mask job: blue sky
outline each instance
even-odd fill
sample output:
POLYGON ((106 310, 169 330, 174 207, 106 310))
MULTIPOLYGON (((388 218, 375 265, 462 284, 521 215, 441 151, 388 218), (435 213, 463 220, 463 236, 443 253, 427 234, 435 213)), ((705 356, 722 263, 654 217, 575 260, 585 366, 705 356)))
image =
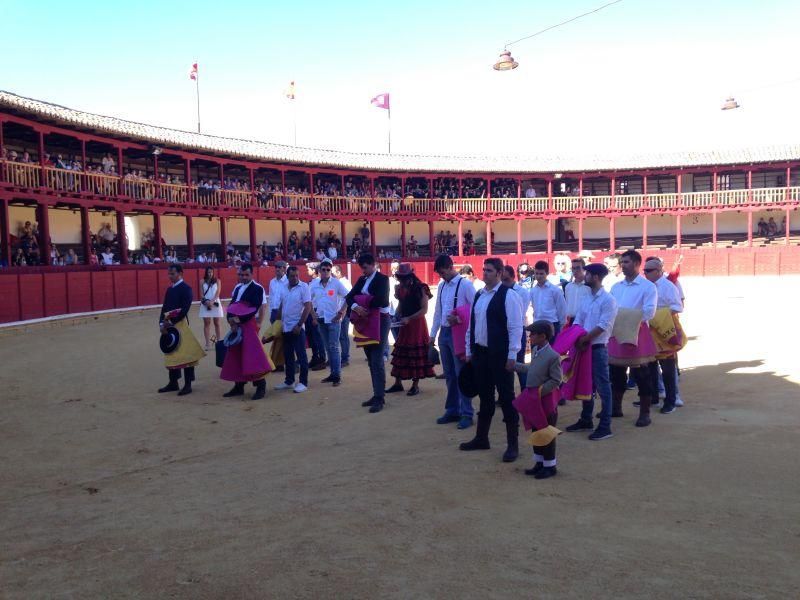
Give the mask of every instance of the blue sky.
POLYGON ((507 74, 490 69, 504 43, 603 4, 603 1, 408 2, 136 2, 117 6, 107 2, 24 2, 1 0, 0 89, 94 112, 188 130, 195 128, 194 88, 187 75, 191 62, 199 61, 203 132, 291 144, 293 111, 297 112, 298 144, 369 152, 386 150, 386 113, 369 105, 369 98, 386 90, 392 94, 392 137, 394 152, 473 154, 632 154, 797 142, 800 137, 796 108, 800 87, 800 65, 796 60, 800 3, 785 1, 675 1, 629 0, 511 48, 521 67, 507 74), (743 109, 723 113, 719 108, 726 95, 735 94, 743 109), (290 80, 298 82, 295 107, 283 95, 290 80))

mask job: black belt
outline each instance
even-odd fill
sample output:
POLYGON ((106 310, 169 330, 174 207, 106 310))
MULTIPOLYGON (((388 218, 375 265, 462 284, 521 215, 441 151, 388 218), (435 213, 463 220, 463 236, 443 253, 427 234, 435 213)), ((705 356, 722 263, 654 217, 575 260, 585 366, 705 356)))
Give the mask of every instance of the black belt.
POLYGON ((598 343, 596 344, 592 344, 591 348, 600 347, 604 347, 607 345, 603 343, 598 343))

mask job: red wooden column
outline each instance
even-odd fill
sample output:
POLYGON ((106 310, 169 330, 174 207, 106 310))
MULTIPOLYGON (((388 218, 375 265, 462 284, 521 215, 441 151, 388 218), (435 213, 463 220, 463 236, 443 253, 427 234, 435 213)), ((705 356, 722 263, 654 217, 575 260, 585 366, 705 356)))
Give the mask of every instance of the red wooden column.
POLYGON ((522 225, 522 219, 517 218, 516 221, 516 253, 520 256, 522 253, 522 231, 521 233, 522 225))
POLYGON ((194 260, 195 256, 194 246, 193 223, 192 216, 187 214, 186 219, 186 228, 187 246, 188 256, 194 260))
POLYGON ((550 254, 553 252, 553 219, 548 218, 546 222, 547 227, 546 238, 547 245, 546 248, 547 253, 550 254))
MULTIPOLYGON (((3 131, 4 121, 1 117, 0 120, 0 156, 2 156, 2 151, 4 147, 4 138, 3 131)), ((10 260, 9 263, 10 265, 10 260)))
MULTIPOLYGON (((5 258, 9 267, 11 265, 12 256, 11 253, 11 227, 9 213, 9 203, 7 199, 2 199, 0 206, 0 258, 5 258)), ((2 127, 2 123, 0 123, 0 128, 2 127)))
MULTIPOLYGON (((579 252, 583 250, 583 226, 584 220, 582 217, 578 219, 578 250, 579 252)), ((581 184, 582 186, 582 179, 581 184)))
POLYGON ((615 216, 611 216, 609 223, 609 234, 610 238, 609 243, 610 248, 609 249, 612 253, 616 251, 616 243, 615 220, 615 216))
MULTIPOLYGON (((40 187, 47 187, 47 174, 45 170, 44 153, 45 153, 44 138, 44 134, 41 130, 38 133, 39 144, 38 142, 39 153, 40 175, 40 187)), ((49 264, 49 251, 48 249, 47 260, 48 262, 43 264, 49 264)))
MULTIPOLYGON (((463 221, 459 219, 458 224, 458 252, 459 256, 464 256, 463 237, 463 221)), ((787 221, 788 223, 788 218, 787 221)))
POLYGON ((463 213, 463 178, 459 177, 458 180, 458 191, 457 210, 459 214, 463 213))
MULTIPOLYGON (((788 202, 790 201, 790 190, 791 184, 790 186, 791 176, 791 168, 787 166, 786 171, 786 184, 785 201, 788 202)), ((0 133, 0 148, 2 145, 2 136, 0 133)), ((787 230, 788 232, 788 227, 787 230)))
POLYGON ((282 241, 284 249, 283 256, 283 260, 286 260, 288 253, 288 225, 286 219, 282 219, 281 222, 282 241))
POLYGON ((117 171, 118 177, 122 178, 124 174, 123 171, 123 150, 122 146, 117 146, 117 171))
POLYGON ((310 204, 310 208, 313 209, 316 207, 315 197, 314 190, 314 178, 313 173, 309 173, 309 186, 310 204))
POLYGON ((345 221, 341 219, 340 224, 340 231, 341 249, 340 258, 345 260, 348 258, 347 249, 346 230, 345 221))
POLYGON ((128 241, 126 236, 125 221, 125 215, 124 211, 118 210, 116 212, 116 217, 117 237, 120 249, 120 264, 128 264, 128 241))
MULTIPOLYGON (((579 204, 580 210, 583 210, 583 194, 584 190, 583 183, 583 177, 579 178, 579 204)), ((583 228, 582 227, 582 218, 580 221, 581 225, 579 227, 583 228)), ((582 240, 579 240, 579 243, 582 243, 582 240)))
POLYGON ((486 211, 488 212, 492 212, 492 206, 491 183, 491 179, 487 177, 486 179, 487 187, 487 200, 486 211))
POLYGON ((790 242, 791 220, 791 209, 786 207, 785 215, 786 219, 785 236, 785 245, 789 246, 790 242))
POLYGON ((376 226, 375 221, 370 221, 370 226, 371 248, 371 252, 373 256, 377 259, 377 249, 376 230, 376 226))
POLYGON ((646 250, 648 246, 648 215, 644 213, 642 221, 643 222, 642 233, 642 250, 646 250))
POLYGON ((434 257, 434 244, 435 238, 434 229, 434 225, 433 221, 428 221, 429 235, 429 253, 431 257, 434 257))
POLYGON ((407 257, 406 248, 406 221, 401 219, 401 251, 400 249, 401 258, 404 259, 407 257))
POLYGON ((642 207, 649 207, 648 188, 648 179, 647 175, 644 175, 642 180, 643 186, 643 200, 642 207))
POLYGON ((717 214, 718 214, 716 210, 712 210, 712 245, 715 250, 717 247, 717 236, 718 232, 717 219, 717 214))
MULTIPOLYGON (((226 261, 227 232, 227 226, 226 217, 220 216, 219 218, 220 234, 221 255, 217 258, 226 261)), ((281 221, 284 225, 284 242, 286 245, 285 225, 285 221, 281 221)))
POLYGON ((547 183, 548 204, 547 208, 548 212, 553 210, 552 180, 548 180, 547 183))
POLYGON ((752 248, 753 226, 753 212, 750 208, 747 212, 747 245, 752 248))
POLYGON ((45 203, 39 203, 37 206, 37 214, 38 228, 40 236, 40 259, 43 265, 51 265, 50 258, 51 245, 50 242, 49 215, 49 206, 45 203))
POLYGON ((679 207, 683 205, 682 192, 682 175, 680 172, 676 174, 676 186, 678 197, 677 203, 679 207))
POLYGON ((153 230, 154 236, 154 257, 163 260, 163 248, 161 243, 162 237, 161 214, 160 212, 153 212, 153 218, 154 226, 153 230))
POLYGON ((518 177, 517 182, 517 197, 516 210, 521 210, 522 206, 522 179, 518 177))
POLYGON ((309 234, 311 238, 311 260, 316 262, 316 247, 317 243, 316 228, 316 223, 314 219, 309 219, 309 234))
POLYGON ((748 200, 748 204, 752 204, 753 200, 752 183, 752 170, 747 170, 747 180, 748 200))
POLYGON ((489 256, 492 254, 492 249, 491 234, 492 232, 491 221, 487 220, 486 223, 486 255, 489 256))
POLYGON ((610 182, 611 202, 610 200, 611 209, 616 208, 616 178, 612 175, 610 182))
POLYGON ((249 176, 250 196, 250 200, 249 204, 252 205, 254 204, 255 194, 256 191, 255 186, 255 179, 254 170, 248 167, 249 176))
MULTIPOLYGON (((256 220, 253 218, 248 218, 249 226, 249 239, 251 258, 251 262, 255 263, 257 254, 256 252, 257 248, 256 229, 256 220)), ((252 176, 252 170, 251 173, 252 176)))
POLYGON ((679 250, 682 246, 682 230, 681 223, 682 219, 680 214, 676 216, 676 244, 679 250))
POLYGON ((81 162, 83 171, 80 176, 81 184, 81 191, 85 192, 89 191, 88 178, 86 174, 87 169, 86 143, 85 139, 81 139, 81 162))

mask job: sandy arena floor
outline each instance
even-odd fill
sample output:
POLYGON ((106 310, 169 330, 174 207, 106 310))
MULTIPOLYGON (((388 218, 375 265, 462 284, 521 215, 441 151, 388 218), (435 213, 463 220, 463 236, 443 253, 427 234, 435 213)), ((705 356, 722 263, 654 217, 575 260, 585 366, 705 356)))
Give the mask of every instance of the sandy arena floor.
MULTIPOLYGON (((0 484, 0 598, 220 598, 796 598, 800 584, 800 368, 797 363, 795 317, 800 278, 684 280, 689 301, 684 326, 693 340, 681 355, 683 408, 668 416, 655 414, 651 428, 635 429, 631 391, 625 397, 626 418, 614 420, 616 438, 591 443, 581 434, 565 434, 559 437, 559 477, 543 482, 522 475, 530 456, 511 465, 500 463, 504 433, 498 411, 492 431, 492 451, 464 454, 456 446, 473 434, 433 423, 443 408, 443 381, 424 381, 420 397, 391 397, 384 413, 370 416, 359 404, 370 396, 367 368, 357 351, 340 389, 319 385, 324 372, 311 374, 311 390, 303 395, 272 391, 260 402, 227 401, 211 356, 200 366, 194 394, 183 399, 154 393, 167 379, 156 343, 155 311, 68 325, 33 328, 22 334, 0 333, 0 484)), ((561 410, 560 426, 574 422, 580 406, 570 405, 561 410)))

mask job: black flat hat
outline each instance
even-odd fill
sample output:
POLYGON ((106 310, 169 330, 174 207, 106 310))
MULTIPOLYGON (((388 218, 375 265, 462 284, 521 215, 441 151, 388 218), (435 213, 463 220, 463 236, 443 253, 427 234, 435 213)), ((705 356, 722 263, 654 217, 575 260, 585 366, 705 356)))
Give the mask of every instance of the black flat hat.
POLYGON ((159 343, 161 351, 165 354, 170 354, 176 350, 180 342, 180 332, 174 327, 168 327, 164 333, 160 336, 159 343))
POLYGON ((479 392, 476 374, 473 364, 470 362, 465 364, 462 368, 458 378, 458 383, 460 391, 466 396, 470 398, 477 396, 479 392))

